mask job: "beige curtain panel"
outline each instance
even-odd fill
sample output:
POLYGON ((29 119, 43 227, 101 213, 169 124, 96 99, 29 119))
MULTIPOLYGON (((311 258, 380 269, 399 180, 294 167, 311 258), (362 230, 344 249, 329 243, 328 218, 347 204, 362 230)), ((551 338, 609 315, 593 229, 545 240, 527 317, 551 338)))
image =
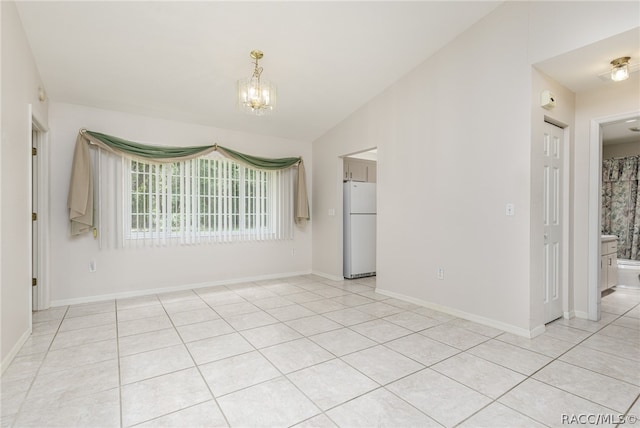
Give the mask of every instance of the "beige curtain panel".
POLYGON ((68 199, 69 217, 71 224, 71 235, 77 235, 90 232, 94 226, 93 191, 93 178, 89 148, 93 146, 123 157, 149 163, 169 163, 180 162, 204 156, 212 152, 217 151, 224 156, 252 168, 268 170, 283 169, 297 167, 297 184, 294 196, 294 218, 297 223, 310 219, 304 164, 301 157, 281 158, 275 159, 258 157, 241 153, 218 145, 204 146, 180 147, 146 145, 103 134, 81 129, 78 134, 74 154, 68 199))

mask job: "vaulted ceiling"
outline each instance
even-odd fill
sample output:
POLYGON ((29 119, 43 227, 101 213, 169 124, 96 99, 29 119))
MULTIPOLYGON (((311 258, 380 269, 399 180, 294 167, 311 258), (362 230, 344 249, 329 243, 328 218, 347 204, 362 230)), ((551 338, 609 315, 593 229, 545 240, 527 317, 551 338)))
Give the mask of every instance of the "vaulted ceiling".
POLYGON ((313 141, 438 50, 501 3, 497 1, 337 2, 190 2, 45 1, 41 2, 17 2, 18 10, 49 97, 52 101, 72 103, 304 141, 313 141), (253 70, 249 52, 255 49, 263 50, 263 77, 278 85, 278 109, 273 115, 260 117, 243 114, 236 108, 235 81, 250 75, 253 70))
MULTIPOLYGON (((49 97, 53 101, 66 102, 303 141, 313 141, 444 46, 499 5, 503 1, 317 1, 255 2, 233 1, 17 1, 17 7, 49 97), (278 107, 272 115, 259 117, 244 114, 236 108, 235 86, 237 79, 249 77, 254 67, 248 53, 256 48, 266 54, 259 64, 264 68, 263 77, 278 85, 278 107)), ((618 56, 631 56, 636 75, 640 58, 640 27, 534 65, 575 93, 613 84, 602 77, 607 74, 609 61, 618 56)), ((608 132, 615 139, 624 137, 612 128, 608 132)))

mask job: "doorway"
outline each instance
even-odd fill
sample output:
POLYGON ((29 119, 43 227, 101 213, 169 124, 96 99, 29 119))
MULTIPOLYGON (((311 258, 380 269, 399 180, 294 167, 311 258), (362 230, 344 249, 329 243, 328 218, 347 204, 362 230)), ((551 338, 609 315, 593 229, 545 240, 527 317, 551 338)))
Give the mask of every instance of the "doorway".
POLYGON ((591 119, 590 128, 589 164, 590 168, 589 185, 589 256, 588 289, 588 320, 599 321, 600 315, 601 291, 600 293, 601 265, 602 197, 602 175, 603 127, 609 124, 635 119, 640 115, 640 111, 631 112, 591 119))
POLYGON ((342 231, 343 277, 347 279, 370 277, 375 277, 377 262, 376 258, 377 248, 377 204, 376 200, 377 188, 377 148, 342 156, 343 170, 342 175, 343 225, 342 231))

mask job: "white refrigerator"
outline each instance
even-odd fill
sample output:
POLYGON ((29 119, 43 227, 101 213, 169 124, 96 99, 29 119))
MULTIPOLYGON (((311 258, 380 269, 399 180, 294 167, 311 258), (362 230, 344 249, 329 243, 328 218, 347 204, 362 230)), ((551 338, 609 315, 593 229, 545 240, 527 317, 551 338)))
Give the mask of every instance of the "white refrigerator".
POLYGON ((343 264, 343 277, 350 279, 376 275, 376 184, 372 183, 348 181, 344 183, 343 198, 344 225, 343 234, 344 239, 343 264))

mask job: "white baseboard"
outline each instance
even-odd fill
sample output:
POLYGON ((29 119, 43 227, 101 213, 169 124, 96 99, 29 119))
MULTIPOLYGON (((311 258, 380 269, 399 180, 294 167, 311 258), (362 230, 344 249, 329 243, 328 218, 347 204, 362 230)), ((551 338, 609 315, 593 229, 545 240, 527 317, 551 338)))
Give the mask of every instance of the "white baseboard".
POLYGON ((542 334, 546 331, 546 328, 544 324, 543 324, 536 327, 531 330, 528 336, 524 336, 531 339, 536 337, 542 334))
POLYGON ((574 314, 576 318, 584 319, 588 320, 589 319, 588 312, 578 311, 574 311, 574 314))
POLYGON ((566 319, 571 319, 575 317, 576 315, 574 310, 570 310, 572 311, 565 311, 563 314, 563 318, 566 319))
POLYGON ((247 282, 251 282, 312 274, 311 270, 307 271, 281 273, 239 278, 217 281, 212 281, 151 289, 138 290, 92 296, 88 296, 75 298, 54 300, 51 301, 51 307, 55 307, 80 304, 135 297, 171 292, 210 287, 229 285, 247 282))
POLYGON ((25 331, 16 343, 11 350, 5 357, 0 364, 0 375, 4 373, 20 350, 24 344, 29 338, 32 332, 31 327, 26 331, 25 331))
POLYGON ((509 324, 456 309, 444 306, 420 299, 387 290, 376 288, 376 292, 387 296, 419 305, 431 309, 481 324, 520 336, 528 338, 532 338, 541 334, 545 331, 545 326, 542 325, 530 330, 525 329, 509 324))
POLYGON ((327 273, 316 271, 312 271, 312 274, 315 275, 334 281, 343 281, 345 280, 344 277, 332 275, 327 273))

